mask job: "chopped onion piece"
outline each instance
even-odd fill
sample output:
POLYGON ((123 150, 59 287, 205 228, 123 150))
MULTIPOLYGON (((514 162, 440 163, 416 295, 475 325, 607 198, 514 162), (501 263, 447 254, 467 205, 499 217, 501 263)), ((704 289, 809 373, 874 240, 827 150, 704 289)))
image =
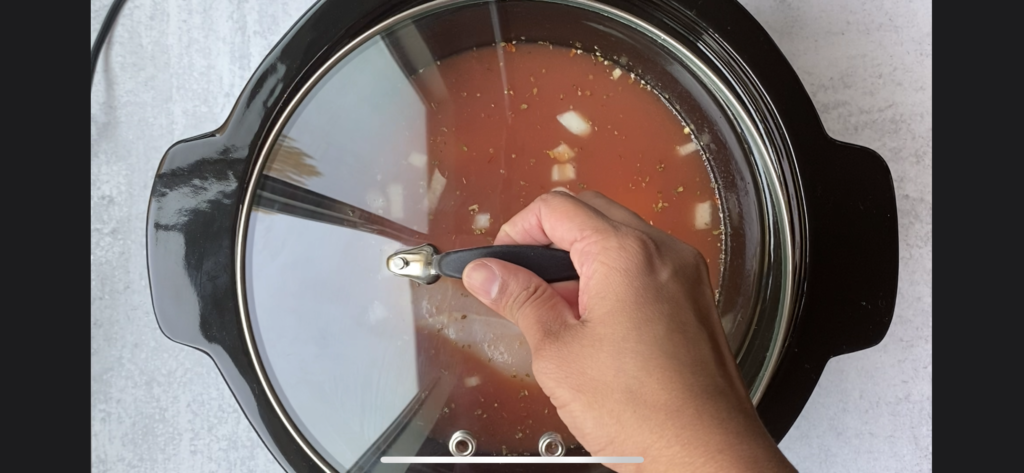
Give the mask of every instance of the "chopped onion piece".
POLYGON ((472 377, 468 377, 464 378, 464 385, 467 387, 474 387, 482 383, 479 376, 470 376, 472 377))
POLYGON ((685 156, 697 151, 697 146, 695 142, 690 142, 686 144, 676 147, 677 153, 681 156, 685 156))
POLYGON ((559 186, 552 189, 552 192, 557 191, 559 191, 567 193, 571 195, 575 195, 574 193, 567 188, 563 186, 559 186))
POLYGON ((387 188, 388 201, 390 209, 390 217, 393 219, 400 219, 404 218, 404 209, 403 188, 401 184, 394 183, 396 184, 390 184, 387 188))
POLYGON ((591 133, 592 129, 586 118, 573 109, 556 116, 558 120, 566 129, 576 135, 585 137, 591 133))
POLYGON ((446 180, 437 169, 435 169, 431 179, 427 197, 429 213, 433 213, 438 205, 442 193, 446 185, 446 180))
POLYGON ((575 152, 568 146, 564 143, 561 143, 558 147, 548 152, 550 156, 556 159, 560 162, 565 162, 570 160, 575 156, 575 152))
POLYGON ((472 226, 473 230, 483 230, 489 228, 491 221, 490 215, 486 212, 481 212, 483 213, 478 213, 474 216, 474 220, 472 226))
POLYGON ((575 169, 570 163, 562 163, 556 164, 552 167, 552 182, 562 182, 574 180, 576 177, 575 169))
POLYGON ((424 154, 417 151, 414 151, 408 156, 407 161, 411 164, 419 168, 425 168, 427 163, 427 156, 424 154))
POLYGON ((617 80, 621 75, 622 73, 621 69, 617 68, 613 71, 612 72, 612 78, 613 80, 617 80))
POLYGON ((707 229, 711 227, 712 219, 712 208, 711 201, 707 201, 696 204, 695 209, 695 228, 698 230, 707 229))

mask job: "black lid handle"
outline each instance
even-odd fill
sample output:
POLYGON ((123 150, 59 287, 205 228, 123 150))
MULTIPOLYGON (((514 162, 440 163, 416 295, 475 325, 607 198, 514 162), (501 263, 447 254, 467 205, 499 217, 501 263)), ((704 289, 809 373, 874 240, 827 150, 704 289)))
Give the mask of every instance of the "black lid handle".
POLYGON ((451 251, 443 254, 435 259, 434 266, 441 275, 448 277, 460 279, 466 266, 474 260, 482 258, 492 258, 502 260, 525 268, 535 273, 546 282, 551 283, 580 279, 567 251, 549 247, 525 245, 495 245, 497 246, 481 247, 451 251))
POLYGON ((432 284, 444 276, 461 280, 463 271, 470 262, 482 258, 494 258, 523 267, 535 273, 546 282, 550 283, 580 279, 567 251, 550 247, 526 245, 498 245, 456 250, 439 254, 437 248, 428 243, 420 246, 398 252, 388 257, 386 264, 391 273, 409 278, 424 284, 432 284))

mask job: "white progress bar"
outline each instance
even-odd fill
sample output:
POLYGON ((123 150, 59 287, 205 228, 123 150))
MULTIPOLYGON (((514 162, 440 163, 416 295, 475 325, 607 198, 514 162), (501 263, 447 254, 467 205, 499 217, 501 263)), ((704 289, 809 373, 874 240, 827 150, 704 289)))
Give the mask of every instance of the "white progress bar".
POLYGON ((546 457, 517 456, 513 457, 508 456, 476 457, 441 457, 390 456, 381 458, 381 463, 419 464, 424 463, 453 464, 565 464, 588 464, 603 463, 607 464, 622 463, 643 463, 643 457, 546 457))

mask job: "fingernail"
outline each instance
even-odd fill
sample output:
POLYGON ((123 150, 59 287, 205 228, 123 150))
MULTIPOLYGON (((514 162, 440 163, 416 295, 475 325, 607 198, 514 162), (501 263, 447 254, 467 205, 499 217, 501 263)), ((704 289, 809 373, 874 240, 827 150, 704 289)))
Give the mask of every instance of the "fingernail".
POLYGON ((479 262, 468 265, 463 274, 463 282, 465 286, 477 295, 485 295, 489 297, 489 300, 494 300, 498 291, 499 279, 497 272, 493 267, 485 262, 479 262))

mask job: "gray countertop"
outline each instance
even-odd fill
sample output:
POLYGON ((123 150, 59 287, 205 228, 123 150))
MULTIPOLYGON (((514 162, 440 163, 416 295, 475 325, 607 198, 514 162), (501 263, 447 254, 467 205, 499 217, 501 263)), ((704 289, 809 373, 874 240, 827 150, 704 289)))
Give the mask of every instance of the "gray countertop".
MULTIPOLYGON (((97 67, 91 107, 92 167, 91 379, 92 459, 93 471, 281 471, 247 422, 212 362, 204 354, 167 341, 156 325, 150 300, 145 255, 145 227, 147 200, 160 157, 173 141, 214 129, 222 123, 246 81, 275 42, 310 5, 310 0, 212 2, 207 0, 157 2, 128 0, 97 67)), ((813 98, 828 132, 835 138, 871 147, 885 157, 892 171, 898 200, 900 243, 900 286, 894 319, 887 337, 878 347, 831 360, 799 419, 781 445, 786 456, 802 471, 930 471, 932 457, 931 268, 932 155, 931 2, 924 0, 826 0, 795 2, 788 0, 741 0, 785 52, 813 98)), ((98 30, 110 0, 91 0, 93 36, 98 30)))

